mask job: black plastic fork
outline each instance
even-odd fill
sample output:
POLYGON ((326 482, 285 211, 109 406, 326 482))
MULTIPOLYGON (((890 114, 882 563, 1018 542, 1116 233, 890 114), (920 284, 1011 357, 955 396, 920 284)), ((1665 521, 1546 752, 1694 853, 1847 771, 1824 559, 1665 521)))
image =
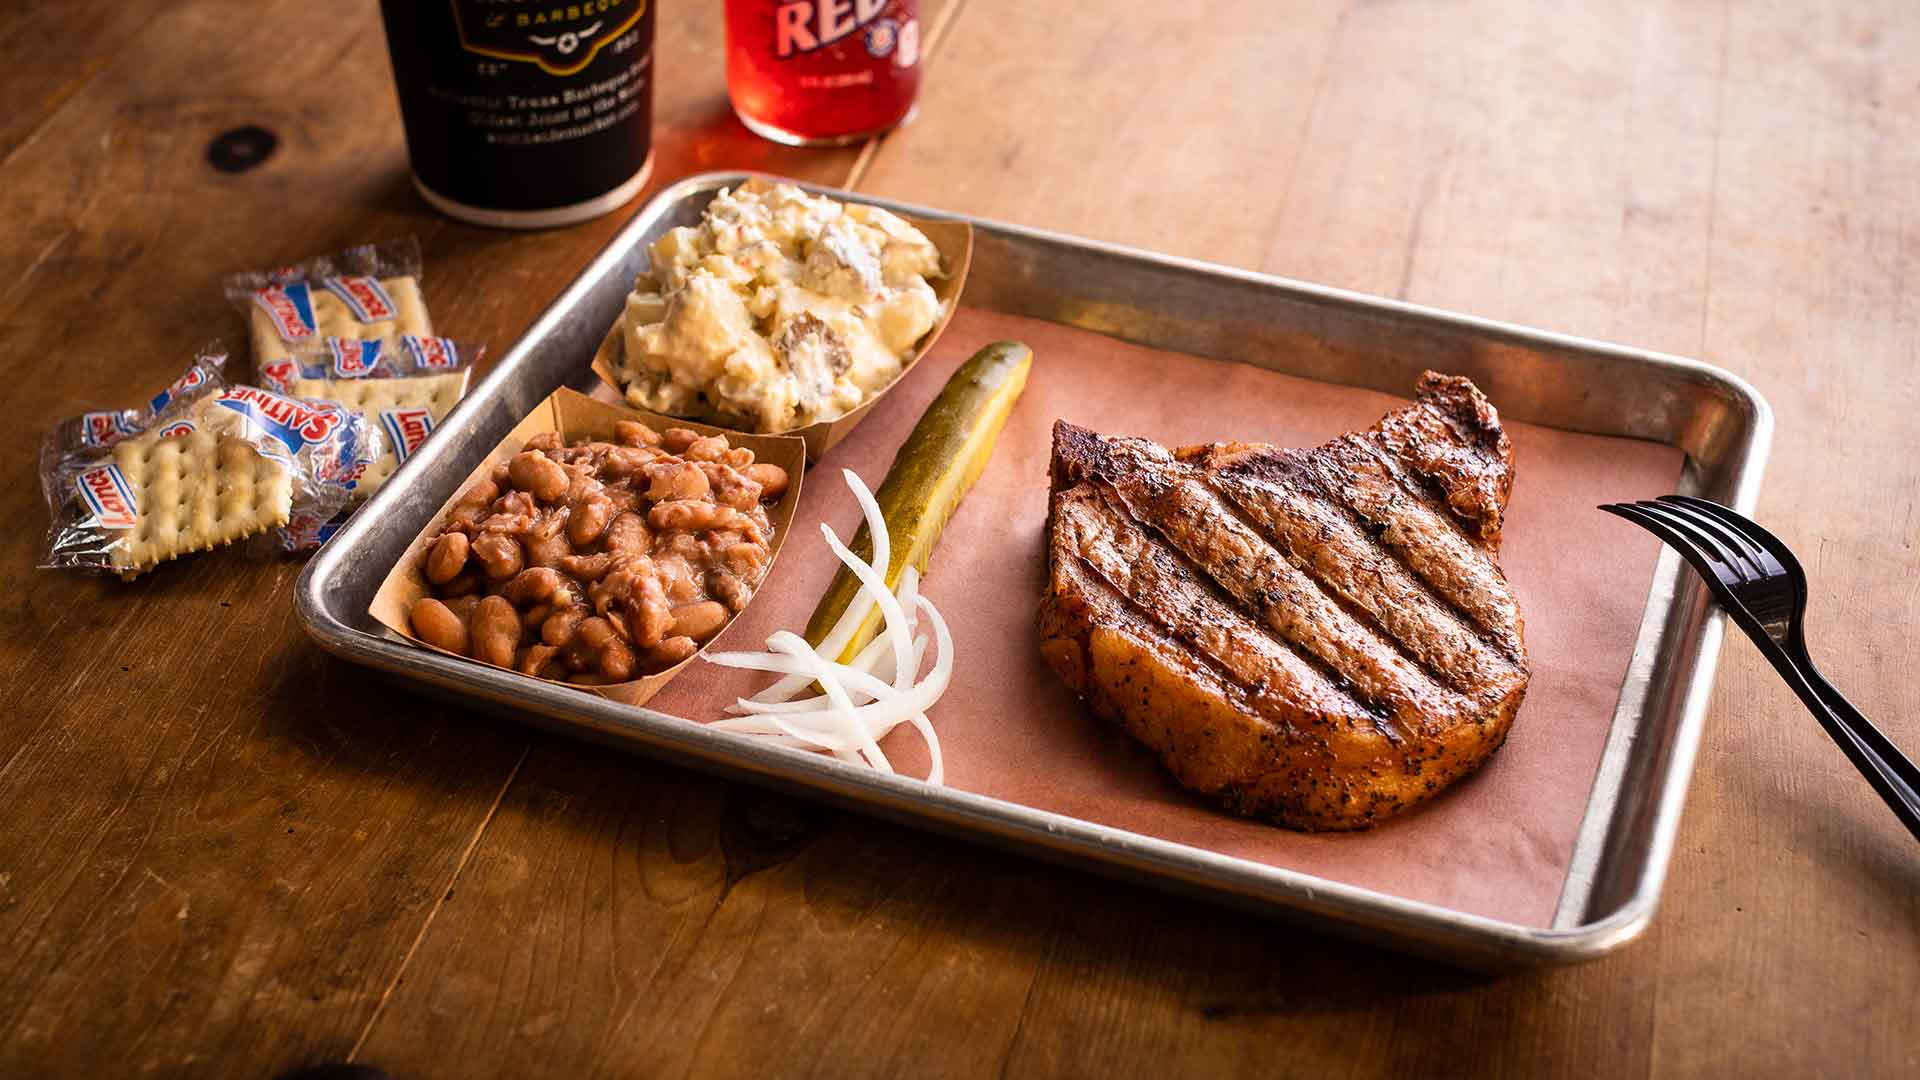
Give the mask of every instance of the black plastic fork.
POLYGON ((1806 649, 1803 627, 1809 589, 1800 562, 1780 540, 1752 521, 1719 503, 1671 494, 1656 501, 1602 505, 1600 509, 1635 522, 1669 543, 1700 572, 1721 606, 1746 633, 1915 838, 1920 840, 1920 770, 1819 673, 1806 649))

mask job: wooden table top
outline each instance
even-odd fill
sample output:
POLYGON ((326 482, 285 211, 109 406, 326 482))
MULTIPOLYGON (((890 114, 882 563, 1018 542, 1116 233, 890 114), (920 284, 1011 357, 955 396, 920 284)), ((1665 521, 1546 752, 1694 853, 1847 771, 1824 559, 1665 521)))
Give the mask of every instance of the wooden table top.
MULTIPOLYGON (((290 610, 297 565, 221 552, 125 584, 32 569, 46 518, 33 466, 40 429, 57 417, 144 397, 207 339, 243 330, 218 290, 222 274, 411 232, 423 239, 437 323, 502 352, 626 216, 531 235, 483 231, 435 217, 410 190, 376 4, 66 1, 13 7, 0 27, 0 373, 14 426, 0 437, 0 668, 0 1054, 4 1075, 265 1074, 348 1057, 404 1075, 1392 1075, 1473 1070, 1515 1075, 1914 1075, 1920 1064, 1920 852, 1750 646, 1729 638, 1661 912, 1644 938, 1593 965, 1499 978, 1467 974, 574 743, 402 693, 308 644, 290 610), (279 134, 277 154, 238 176, 207 167, 208 141, 245 123, 279 134)), ((928 77, 917 122, 876 144, 841 150, 785 150, 745 134, 724 101, 719 3, 675 0, 659 12, 656 186, 705 168, 757 169, 1712 360, 1754 382, 1777 410, 1778 436, 1758 512, 1809 564, 1816 653, 1835 683, 1907 748, 1918 750, 1920 425, 1920 25, 1909 0, 1800 4, 1310 0, 1172 5, 924 0, 928 77)))

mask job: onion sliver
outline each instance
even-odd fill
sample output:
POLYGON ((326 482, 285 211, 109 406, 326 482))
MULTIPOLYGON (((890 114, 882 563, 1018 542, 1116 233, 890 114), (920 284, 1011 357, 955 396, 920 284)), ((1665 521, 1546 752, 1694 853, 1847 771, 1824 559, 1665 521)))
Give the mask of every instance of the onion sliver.
MULTIPOLYGON (((912 628, 905 611, 905 607, 893 593, 887 590, 884 579, 889 567, 888 562, 877 559, 872 565, 866 564, 840 545, 838 538, 823 524, 823 528, 836 555, 875 593, 874 599, 879 605, 886 627, 893 637, 895 662, 894 685, 904 691, 917 673, 908 668, 908 650, 912 637, 912 628), (868 575, 861 574, 862 566, 868 571, 868 575)), ((843 474, 864 512, 871 529, 877 526, 884 529, 884 517, 872 494, 851 470, 843 470, 843 474)))
POLYGON ((936 785, 943 784, 944 777, 943 758, 938 738, 930 722, 924 713, 917 713, 909 719, 916 730, 921 734, 929 750, 930 758, 930 770, 926 782, 936 785))
POLYGON ((897 599, 884 589, 884 582, 874 569, 858 559, 839 539, 830 527, 823 522, 820 527, 823 536, 838 558, 861 580, 877 590, 877 600, 887 633, 892 638, 892 649, 895 659, 895 686, 904 690, 903 681, 910 680, 912 673, 906 671, 911 635, 905 631, 905 615, 897 599))
MULTIPOLYGON (((766 653, 721 652, 707 655, 706 659, 721 666, 804 676, 809 683, 816 681, 810 672, 814 669, 789 653, 770 654, 766 653)), ((865 672, 826 661, 816 657, 820 662, 829 666, 838 680, 851 689, 856 689, 870 698, 900 693, 889 684, 865 672)), ((792 703, 768 703, 750 702, 755 705, 792 703)))

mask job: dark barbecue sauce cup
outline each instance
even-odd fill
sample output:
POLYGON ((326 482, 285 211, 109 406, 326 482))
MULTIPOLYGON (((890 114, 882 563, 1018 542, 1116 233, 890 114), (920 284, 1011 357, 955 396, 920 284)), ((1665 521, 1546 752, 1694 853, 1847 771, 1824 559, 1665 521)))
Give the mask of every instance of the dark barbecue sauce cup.
POLYGON ((450 216, 487 226, 541 229, 579 222, 608 212, 636 196, 650 170, 654 16, 653 0, 381 0, 414 183, 428 202, 450 216))

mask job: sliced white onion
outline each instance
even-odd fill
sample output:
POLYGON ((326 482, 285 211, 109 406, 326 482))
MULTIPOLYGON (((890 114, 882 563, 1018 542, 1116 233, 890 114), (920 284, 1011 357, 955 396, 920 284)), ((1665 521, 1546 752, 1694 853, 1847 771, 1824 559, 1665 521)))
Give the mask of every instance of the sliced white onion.
MULTIPOLYGON (((862 587, 824 638, 816 651, 827 658, 837 657, 847 646, 871 609, 874 595, 870 587, 863 581, 862 587)), ((872 564, 885 570, 890 564, 890 534, 876 503, 857 476, 850 470, 842 471, 859 501, 869 530, 872 564)), ((804 690, 809 683, 795 676, 778 681, 754 697, 759 701, 785 701, 804 690)))
POLYGON ((884 575, 891 541, 876 501, 854 473, 842 472, 860 504, 873 541, 874 561, 868 562, 853 554, 824 523, 820 529, 831 550, 862 584, 857 596, 817 649, 792 632, 780 631, 769 637, 765 652, 736 651, 705 654, 708 662, 783 676, 761 692, 727 707, 732 715, 711 722, 714 729, 764 738, 781 747, 828 752, 841 759, 891 773, 893 767, 877 743, 902 723, 911 724, 928 744, 930 759, 929 783, 944 783, 944 762, 938 738, 927 713, 949 686, 955 662, 951 630, 932 602, 919 592, 919 572, 907 565, 895 590, 886 589, 884 575), (877 605, 883 623, 880 633, 846 664, 835 660, 877 605), (919 631, 922 614, 932 623, 932 639, 919 631), (933 651, 931 668, 921 676, 929 648, 933 651), (798 698, 808 687, 819 687, 820 693, 798 698))

